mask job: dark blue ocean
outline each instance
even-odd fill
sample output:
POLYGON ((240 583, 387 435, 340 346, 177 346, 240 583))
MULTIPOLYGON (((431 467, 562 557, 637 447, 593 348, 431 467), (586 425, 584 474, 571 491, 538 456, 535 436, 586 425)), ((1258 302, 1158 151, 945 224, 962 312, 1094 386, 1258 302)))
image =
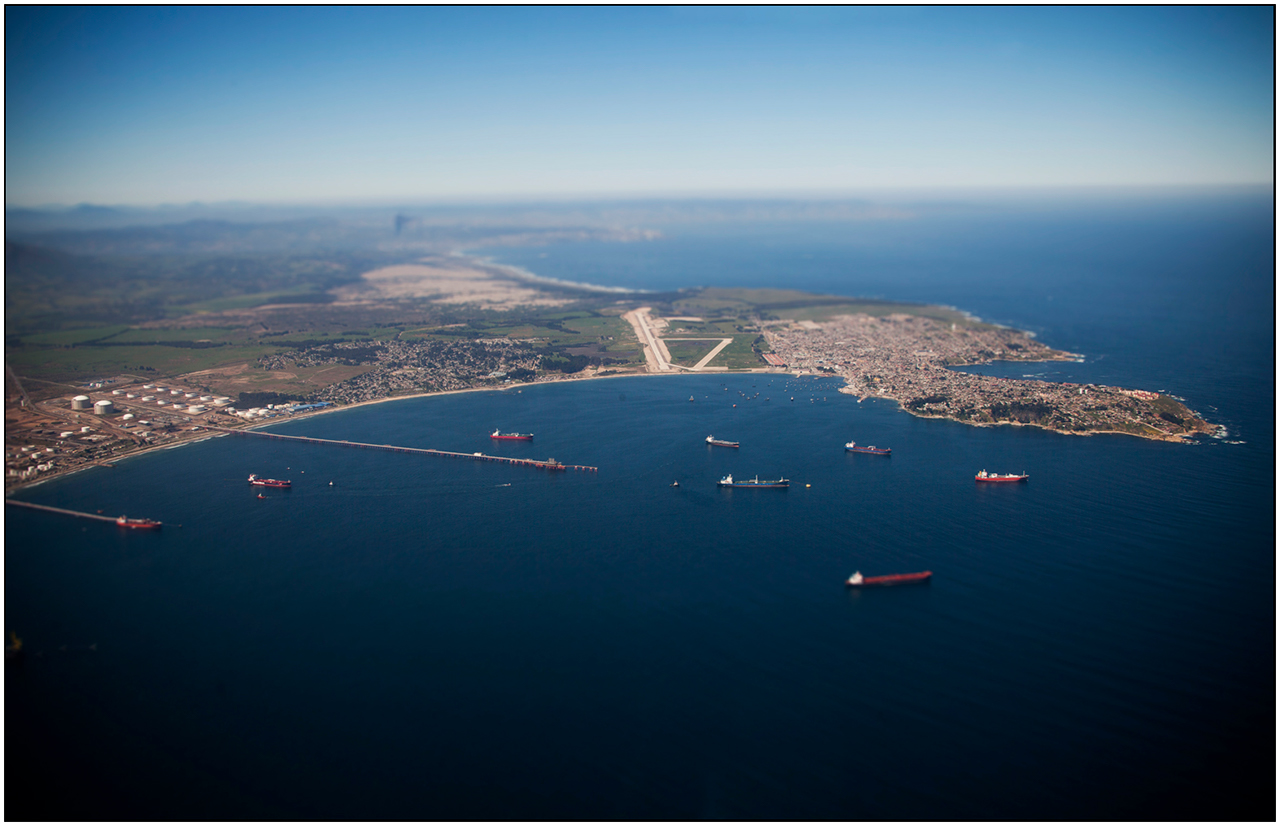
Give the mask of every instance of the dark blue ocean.
POLYGON ((281 433, 558 460, 599 467, 599 473, 565 473, 229 436, 123 461, 18 492, 24 501, 163 519, 156 535, 6 508, 5 625, 25 640, 26 663, 5 668, 5 776, 8 819, 1275 819, 1275 434, 1274 221, 1270 191, 1264 196, 1097 203, 926 205, 911 220, 669 226, 660 240, 630 244, 579 243, 487 253, 549 277, 658 290, 690 285, 771 286, 953 305, 1087 357, 1082 363, 989 366, 985 372, 1166 390, 1227 431, 1188 445, 916 419, 889 403, 840 395, 837 380, 760 375, 619 378, 391 402, 272 427, 281 433), (933 570, 930 585, 854 592, 843 585, 855 568, 868 575, 933 570), (726 473, 793 480, 787 491, 718 490, 714 481, 726 473), (978 487, 971 478, 980 469, 1030 473, 1025 486, 978 487), (257 499, 247 474, 292 478, 294 489, 257 499), (892 458, 844 453, 848 440, 893 447, 892 458), (490 443, 493 428, 536 432, 533 443, 490 443), (707 434, 742 442, 738 451, 706 447, 707 434))

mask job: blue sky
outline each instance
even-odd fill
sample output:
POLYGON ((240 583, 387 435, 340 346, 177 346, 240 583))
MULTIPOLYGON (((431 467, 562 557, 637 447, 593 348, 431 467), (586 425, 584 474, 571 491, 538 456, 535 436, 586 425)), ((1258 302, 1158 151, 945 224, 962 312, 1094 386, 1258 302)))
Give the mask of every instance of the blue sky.
POLYGON ((1270 7, 936 7, 828 8, 36 7, 6 7, 6 205, 98 203, 425 201, 476 198, 799 193, 899 188, 1264 184, 1274 182, 1274 10, 1270 7))

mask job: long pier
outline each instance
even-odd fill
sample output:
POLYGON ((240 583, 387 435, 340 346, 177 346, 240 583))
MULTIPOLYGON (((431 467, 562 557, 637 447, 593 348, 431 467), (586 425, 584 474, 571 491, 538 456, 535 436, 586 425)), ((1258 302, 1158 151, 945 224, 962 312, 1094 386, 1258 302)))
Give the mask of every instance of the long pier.
POLYGON ((568 465, 551 459, 545 460, 522 459, 487 455, 479 452, 471 453, 454 452, 430 449, 375 444, 287 435, 206 425, 202 425, 203 429, 239 435, 316 444, 438 456, 537 468, 552 471, 565 471, 570 470, 590 472, 597 472, 598 468, 592 466, 568 465))
POLYGON ((5 498, 6 505, 23 507, 61 514, 81 518, 90 519, 112 523, 117 523, 117 517, 111 517, 59 508, 5 498))

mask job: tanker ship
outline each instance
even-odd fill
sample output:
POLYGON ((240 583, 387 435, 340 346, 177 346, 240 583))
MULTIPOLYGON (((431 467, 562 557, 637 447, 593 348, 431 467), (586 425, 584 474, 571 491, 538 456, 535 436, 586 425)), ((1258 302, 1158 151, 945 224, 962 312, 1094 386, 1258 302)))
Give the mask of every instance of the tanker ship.
POLYGON ((856 571, 848 580, 846 584, 851 587, 904 584, 928 581, 931 576, 931 571, 871 577, 865 577, 856 571))
POLYGON ((718 482, 719 487, 746 488, 788 488, 790 483, 788 479, 768 480, 759 480, 758 476, 750 480, 735 481, 730 473, 718 482))
POLYGON ((501 433, 497 428, 489 437, 497 440, 518 440, 529 441, 533 440, 533 434, 511 433, 501 433))
POLYGON ((735 448, 739 448, 740 446, 739 442, 723 440, 718 440, 709 435, 705 440, 708 445, 735 448))
POLYGON ((116 524, 121 527, 131 529, 159 529, 162 523, 158 521, 146 519, 130 519, 123 515, 116 519, 116 524))
POLYGON ((257 486, 273 488, 291 488, 291 481, 287 480, 264 479, 258 477, 256 474, 251 474, 248 478, 249 483, 253 486, 257 486))
POLYGON ((1006 483, 1021 482, 1028 479, 1029 475, 1025 473, 1020 475, 1016 474, 990 474, 984 469, 974 476, 976 482, 987 482, 1006 483))
POLYGON ((870 446, 858 446, 854 441, 845 444, 846 451, 880 455, 891 455, 891 448, 878 448, 874 445, 870 446))

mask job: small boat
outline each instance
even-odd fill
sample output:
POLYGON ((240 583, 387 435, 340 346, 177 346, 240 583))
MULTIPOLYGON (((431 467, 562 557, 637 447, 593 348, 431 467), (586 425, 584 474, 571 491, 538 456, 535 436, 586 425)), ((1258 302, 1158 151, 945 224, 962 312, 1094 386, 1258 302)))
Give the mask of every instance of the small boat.
POLYGON ((694 402, 694 397, 691 395, 689 398, 689 402, 694 402))
POLYGON ((678 480, 673 482, 670 487, 679 487, 679 483, 678 480))
POLYGON ((254 486, 274 488, 291 488, 291 481, 287 480, 264 479, 259 477, 255 474, 251 474, 248 478, 249 483, 254 486))
POLYGON ((891 455, 891 448, 878 448, 874 445, 868 446, 858 446, 854 441, 845 444, 846 451, 879 455, 891 455))
POLYGON ((258 499, 266 499, 265 495, 261 493, 260 492, 257 496, 258 499))
POLYGON ((723 440, 718 440, 709 435, 705 440, 708 445, 725 447, 738 448, 741 446, 738 442, 723 440))
POLYGON ((533 440, 533 434, 511 433, 501 433, 497 428, 489 437, 497 440, 520 440, 529 441, 533 440))
POLYGON ((976 482, 1016 483, 1025 481, 1030 477, 1025 473, 1020 475, 1016 474, 990 474, 984 469, 974 476, 976 482))
POLYGON ((717 483, 720 487, 743 488, 788 488, 790 483, 788 479, 766 480, 759 480, 758 476, 750 480, 735 481, 730 473, 724 477, 717 483))
POLYGON ((162 523, 158 521, 146 519, 130 519, 123 515, 116 519, 116 524, 120 527, 131 529, 159 529, 162 523))
POLYGON ((927 581, 931 576, 931 571, 871 577, 865 577, 856 571, 845 583, 851 587, 905 584, 927 581))

